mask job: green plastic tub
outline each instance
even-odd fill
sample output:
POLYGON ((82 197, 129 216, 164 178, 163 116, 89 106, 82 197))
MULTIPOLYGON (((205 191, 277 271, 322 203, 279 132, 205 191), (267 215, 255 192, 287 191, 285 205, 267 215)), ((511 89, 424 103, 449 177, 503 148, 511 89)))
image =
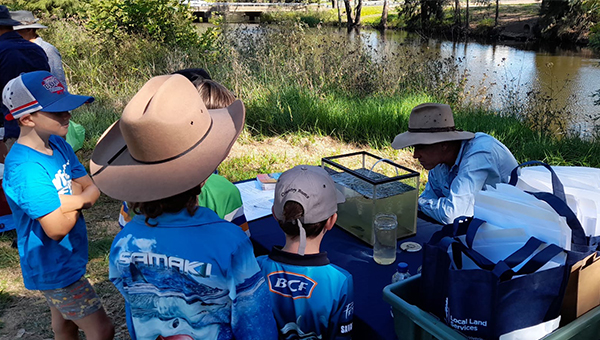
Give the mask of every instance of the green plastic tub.
MULTIPOLYGON (((430 313, 424 311, 419 308, 421 295, 420 274, 402 281, 386 286, 383 291, 383 299, 391 305, 393 310, 395 331, 398 339, 403 340, 415 339, 420 340, 438 339, 443 340, 467 340, 465 336, 451 328, 430 313)), ((543 338, 545 340, 571 339, 584 340, 600 340, 600 307, 596 307, 567 325, 560 328, 543 338)))

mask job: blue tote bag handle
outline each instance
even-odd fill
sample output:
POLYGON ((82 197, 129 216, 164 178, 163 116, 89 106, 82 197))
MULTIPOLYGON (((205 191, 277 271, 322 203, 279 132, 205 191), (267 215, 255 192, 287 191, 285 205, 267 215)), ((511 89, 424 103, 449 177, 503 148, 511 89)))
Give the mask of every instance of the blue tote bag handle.
POLYGON ((528 161, 517 166, 512 172, 509 184, 516 185, 517 181, 517 170, 523 166, 536 164, 544 166, 550 171, 552 178, 553 193, 541 192, 527 192, 540 200, 544 201, 550 205, 559 215, 565 217, 568 225, 572 231, 572 238, 573 250, 586 253, 589 253, 593 247, 590 247, 588 240, 581 224, 574 212, 568 207, 563 185, 554 171, 548 164, 538 161, 528 161))
MULTIPOLYGON (((535 237, 531 237, 525 245, 516 251, 504 260, 504 261, 511 269, 521 263, 533 253, 543 242, 535 237)), ((467 247, 472 249, 474 239, 479 227, 486 222, 480 219, 473 218, 467 230, 466 237, 467 247)))
POLYGON ((551 175, 551 180, 552 184, 553 194, 560 198, 564 202, 566 202, 566 196, 564 191, 564 187, 560 180, 554 171, 551 166, 543 162, 533 160, 535 161, 528 161, 520 164, 512 170, 509 182, 509 184, 515 186, 518 180, 518 169, 524 166, 533 165, 541 165, 550 171, 551 175))
MULTIPOLYGON (((513 276, 518 275, 532 274, 538 270, 546 264, 553 258, 565 250, 553 244, 550 244, 535 255, 520 269, 516 272, 504 261, 499 262, 497 266, 493 269, 493 274, 501 280, 499 281, 506 281, 512 279, 513 276)), ((534 250, 537 249, 538 245, 534 250)))

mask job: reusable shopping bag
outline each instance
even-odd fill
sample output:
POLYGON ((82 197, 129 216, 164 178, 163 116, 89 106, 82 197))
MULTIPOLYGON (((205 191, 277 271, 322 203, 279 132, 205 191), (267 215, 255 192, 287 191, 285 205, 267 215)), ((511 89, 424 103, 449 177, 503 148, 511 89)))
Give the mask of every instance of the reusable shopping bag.
MULTIPOLYGON (((445 301, 447 294, 447 279, 448 271, 451 261, 447 253, 448 246, 439 242, 446 237, 452 237, 466 234, 467 229, 471 222, 471 218, 463 217, 459 217, 451 224, 446 225, 440 230, 434 233, 429 241, 423 245, 423 256, 421 276, 422 278, 422 295, 421 303, 423 310, 429 312, 443 320, 445 316, 445 301)), ((474 223, 480 223, 479 221, 474 223)))
POLYGON ((548 164, 537 161, 529 161, 519 165, 512 171, 509 185, 516 185, 518 180, 518 169, 523 166, 535 164, 544 166, 550 172, 552 187, 552 193, 548 192, 527 192, 535 197, 549 204, 558 214, 566 219, 567 224, 572 231, 571 248, 568 254, 567 264, 572 265, 595 252, 598 246, 598 238, 587 237, 583 228, 577 217, 567 203, 564 186, 552 168, 548 164))
MULTIPOLYGON (((470 217, 460 217, 455 220, 453 224, 446 225, 439 231, 433 234, 430 240, 424 244, 423 251, 423 262, 421 275, 422 279, 422 284, 421 305, 424 310, 431 313, 443 321, 446 316, 446 301, 448 285, 448 270, 453 262, 448 254, 450 243, 462 244, 459 239, 464 236, 467 247, 471 247, 476 239, 481 235, 480 228, 486 221, 478 219, 474 219, 470 217)), ((522 252, 514 252, 503 258, 512 268, 527 259, 522 252)), ((496 264, 477 252, 467 250, 471 257, 477 257, 477 263, 488 269, 492 269, 496 264)), ((526 243, 518 244, 518 250, 526 243)), ((500 249, 504 247, 501 243, 497 243, 500 249)), ((465 262, 470 261, 465 258, 465 262)))
MULTIPOLYGON (((499 339, 503 335, 549 322, 557 327, 555 320, 559 317, 566 277, 566 264, 560 261, 549 265, 552 260, 565 251, 556 245, 543 243, 532 237, 521 249, 511 256, 513 260, 527 258, 524 262, 516 266, 508 260, 499 262, 491 268, 486 261, 479 263, 481 256, 473 256, 476 252, 456 240, 449 242, 442 240, 440 244, 450 244, 452 251, 452 264, 448 269, 446 311, 445 321, 451 327, 461 332, 471 339, 499 339), (462 262, 465 255, 478 265, 478 269, 463 269, 462 262)), ((545 332, 551 332, 552 328, 545 332)))

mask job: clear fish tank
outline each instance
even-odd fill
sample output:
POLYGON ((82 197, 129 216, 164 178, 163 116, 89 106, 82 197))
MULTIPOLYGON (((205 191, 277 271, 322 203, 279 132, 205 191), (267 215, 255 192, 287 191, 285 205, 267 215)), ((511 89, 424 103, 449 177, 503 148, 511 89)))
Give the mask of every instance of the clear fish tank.
POLYGON ((335 183, 337 189, 345 195, 346 201, 338 205, 338 214, 337 225, 358 238, 372 246, 374 242, 373 221, 377 213, 396 214, 398 223, 397 238, 405 238, 416 234, 418 188, 419 186, 419 173, 413 170, 367 152, 362 151, 348 154, 322 158, 322 166, 330 175, 335 183))

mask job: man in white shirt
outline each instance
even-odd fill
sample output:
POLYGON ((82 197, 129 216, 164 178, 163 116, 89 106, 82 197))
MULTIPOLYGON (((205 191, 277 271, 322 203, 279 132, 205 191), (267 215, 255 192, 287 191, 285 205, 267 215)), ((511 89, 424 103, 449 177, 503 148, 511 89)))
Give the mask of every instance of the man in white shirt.
POLYGON ((473 133, 456 129, 451 108, 446 104, 427 103, 416 106, 411 112, 408 131, 397 135, 392 143, 393 148, 400 149, 410 146, 414 147, 413 155, 429 173, 426 187, 418 200, 419 210, 441 223, 452 223, 456 217, 473 215, 474 197, 477 191, 484 190, 486 185, 495 186, 496 183, 507 183, 511 172, 518 164, 511 152, 503 144, 493 137, 484 133, 473 133))
POLYGON ((39 19, 33 16, 32 12, 22 10, 18 11, 10 11, 11 19, 21 22, 21 25, 13 26, 13 29, 25 39, 34 43, 41 47, 47 55, 51 73, 66 87, 66 79, 62 63, 62 58, 56 47, 42 39, 37 33, 37 29, 44 29, 48 27, 38 23, 39 19))

